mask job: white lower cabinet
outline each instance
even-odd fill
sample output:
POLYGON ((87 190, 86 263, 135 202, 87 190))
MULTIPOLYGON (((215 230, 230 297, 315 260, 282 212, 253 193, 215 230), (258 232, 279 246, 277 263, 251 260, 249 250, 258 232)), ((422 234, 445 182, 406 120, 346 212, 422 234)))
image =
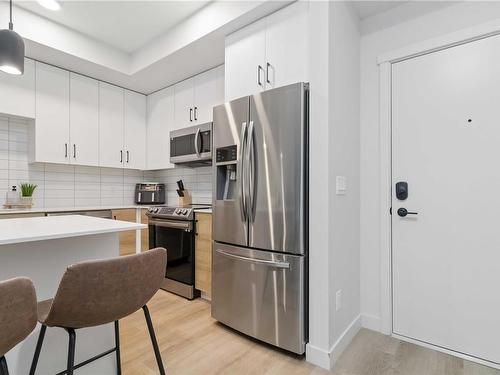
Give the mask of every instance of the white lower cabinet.
POLYGON ((174 87, 171 86, 147 96, 147 169, 151 170, 173 168, 174 165, 170 163, 170 132, 175 121, 174 110, 174 87))
POLYGON ((66 164, 70 162, 70 128, 69 124, 70 118, 69 108, 70 88, 70 79, 68 71, 45 64, 36 62, 36 116, 35 124, 30 129, 30 162, 37 162, 61 163, 66 164))

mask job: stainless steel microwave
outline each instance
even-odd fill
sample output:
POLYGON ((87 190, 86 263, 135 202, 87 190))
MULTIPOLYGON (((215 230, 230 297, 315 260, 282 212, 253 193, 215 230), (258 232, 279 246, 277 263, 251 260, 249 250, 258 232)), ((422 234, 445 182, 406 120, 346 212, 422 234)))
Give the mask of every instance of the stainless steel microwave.
POLYGON ((170 132, 170 162, 174 164, 207 165, 211 165, 212 159, 212 123, 210 122, 199 125, 176 130, 170 132))

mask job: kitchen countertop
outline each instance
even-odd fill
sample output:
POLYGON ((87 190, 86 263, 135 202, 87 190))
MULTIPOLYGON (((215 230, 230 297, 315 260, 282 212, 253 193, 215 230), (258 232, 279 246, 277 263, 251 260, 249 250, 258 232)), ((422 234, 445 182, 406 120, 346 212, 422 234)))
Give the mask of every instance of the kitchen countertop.
POLYGON ((123 205, 119 206, 98 206, 76 207, 59 207, 49 208, 37 207, 25 209, 13 208, 15 209, 0 209, 0 215, 5 214, 42 213, 66 212, 81 211, 88 211, 107 210, 130 209, 135 209, 142 208, 147 209, 150 205, 123 205))
POLYGON ((199 212, 200 213, 207 213, 212 214, 212 208, 197 208, 199 209, 194 209, 195 214, 199 212))
POLYGON ((67 216, 35 217, 29 218, 20 218, 0 220, 0 245, 4 245, 45 240, 74 237, 98 234, 110 233, 147 228, 147 225, 143 224, 78 215, 69 215, 67 216))

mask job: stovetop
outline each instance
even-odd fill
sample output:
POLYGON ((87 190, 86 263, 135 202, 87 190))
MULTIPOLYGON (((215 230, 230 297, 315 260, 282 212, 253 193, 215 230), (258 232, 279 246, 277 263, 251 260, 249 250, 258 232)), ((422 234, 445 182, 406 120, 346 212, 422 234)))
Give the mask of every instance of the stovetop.
POLYGON ((191 205, 187 207, 163 206, 158 206, 150 207, 147 212, 146 215, 150 217, 168 219, 183 220, 190 221, 194 220, 194 210, 199 209, 210 208, 210 205, 191 205))

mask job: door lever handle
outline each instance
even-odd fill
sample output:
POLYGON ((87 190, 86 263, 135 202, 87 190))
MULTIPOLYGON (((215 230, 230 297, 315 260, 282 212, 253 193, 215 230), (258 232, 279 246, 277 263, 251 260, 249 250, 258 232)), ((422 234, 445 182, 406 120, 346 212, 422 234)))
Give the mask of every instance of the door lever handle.
POLYGON ((405 208, 400 208, 397 210, 397 214, 401 217, 406 217, 408 215, 418 215, 418 213, 416 212, 410 212, 405 208))

